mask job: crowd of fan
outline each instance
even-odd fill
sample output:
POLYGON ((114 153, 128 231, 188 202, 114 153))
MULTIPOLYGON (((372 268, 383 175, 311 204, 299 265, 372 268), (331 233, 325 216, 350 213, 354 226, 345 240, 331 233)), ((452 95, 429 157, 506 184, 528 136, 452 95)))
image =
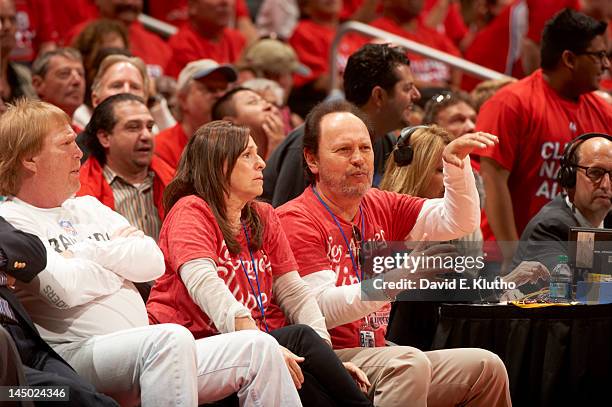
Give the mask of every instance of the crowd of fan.
MULTIPOLYGON (((0 335, 4 365, 1 384, 69 385, 72 405, 192 405, 222 401, 223 405, 511 406, 507 374, 502 361, 489 351, 469 348, 424 352, 409 346, 384 346, 390 307, 400 290, 375 293, 363 275, 360 247, 367 241, 476 241, 479 251, 487 241, 503 241, 488 253, 489 271, 516 285, 544 284, 563 245, 545 255, 517 250, 518 240, 564 242, 570 226, 612 227, 612 98, 609 94, 612 2, 592 0, 461 0, 262 0, 149 0, 0 0, 0 95, 3 102, 0 125, 0 238, 0 335), (411 53, 386 41, 349 33, 339 44, 335 72, 329 72, 329 50, 340 23, 353 19, 507 74, 505 79, 482 82, 443 63, 411 53), (137 17, 143 12, 177 27, 176 33, 166 39, 146 29, 137 17), (327 99, 335 75, 345 97, 327 99)), ((427 255, 457 254, 453 245, 420 245, 416 247, 427 255)), ((424 268, 385 275, 388 280, 431 276, 434 271, 424 268)), ((515 298, 520 292, 502 292, 501 299, 515 298)))

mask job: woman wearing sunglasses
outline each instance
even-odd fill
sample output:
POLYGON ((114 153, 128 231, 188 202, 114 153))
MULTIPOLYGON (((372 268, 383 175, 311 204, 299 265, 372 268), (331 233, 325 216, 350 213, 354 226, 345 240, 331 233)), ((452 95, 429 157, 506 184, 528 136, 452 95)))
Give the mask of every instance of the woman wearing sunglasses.
POLYGON ((177 323, 186 326, 197 338, 246 329, 261 329, 276 338, 304 405, 330 406, 337 405, 365 406, 372 404, 363 393, 369 384, 365 374, 353 365, 343 365, 332 350, 324 319, 313 296, 299 276, 296 263, 278 219, 271 206, 254 200, 262 193, 264 161, 257 155, 257 148, 247 128, 224 121, 216 121, 202 126, 191 138, 182 156, 175 178, 168 186, 163 197, 167 214, 160 233, 159 243, 166 260, 166 272, 153 287, 147 306, 152 323, 177 323), (284 326, 292 323, 304 325, 284 326))

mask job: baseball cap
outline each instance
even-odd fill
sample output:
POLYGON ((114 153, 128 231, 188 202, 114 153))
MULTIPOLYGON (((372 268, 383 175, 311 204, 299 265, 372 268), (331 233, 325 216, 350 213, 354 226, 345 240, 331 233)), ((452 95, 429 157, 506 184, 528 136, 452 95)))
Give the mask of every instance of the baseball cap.
POLYGON ((221 71, 225 74, 228 81, 233 82, 237 80, 237 72, 232 65, 226 64, 221 65, 211 59, 200 59, 189 63, 182 69, 179 75, 177 83, 177 89, 183 89, 186 84, 192 79, 201 79, 216 71, 221 71))
POLYGON ((246 50, 240 67, 247 67, 258 70, 277 73, 285 72, 289 71, 303 76, 307 76, 311 74, 311 70, 306 66, 300 63, 295 52, 292 47, 278 40, 272 39, 263 39, 258 41, 246 50))

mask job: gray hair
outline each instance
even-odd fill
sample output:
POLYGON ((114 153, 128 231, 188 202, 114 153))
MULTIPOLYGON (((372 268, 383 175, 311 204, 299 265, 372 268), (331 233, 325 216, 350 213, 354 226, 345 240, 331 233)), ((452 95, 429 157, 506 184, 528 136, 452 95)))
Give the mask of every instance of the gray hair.
POLYGON ((31 71, 33 76, 39 76, 44 78, 49 68, 49 63, 51 59, 56 56, 61 56, 78 62, 83 63, 82 57, 79 51, 73 48, 69 47, 65 47, 49 51, 43 53, 38 56, 32 64, 31 71))

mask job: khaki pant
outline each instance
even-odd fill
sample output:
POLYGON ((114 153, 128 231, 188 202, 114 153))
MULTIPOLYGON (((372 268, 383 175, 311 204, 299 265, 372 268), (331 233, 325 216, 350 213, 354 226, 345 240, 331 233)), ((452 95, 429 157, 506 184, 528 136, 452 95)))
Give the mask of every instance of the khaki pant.
POLYGON ((376 406, 387 407, 427 406, 431 407, 454 406, 468 406, 491 407, 511 406, 507 372, 503 363, 494 353, 481 349, 473 348, 453 349, 425 352, 412 347, 402 346, 391 346, 375 348, 352 348, 336 350, 336 354, 344 362, 352 362, 364 371, 372 385, 369 395, 376 406))

